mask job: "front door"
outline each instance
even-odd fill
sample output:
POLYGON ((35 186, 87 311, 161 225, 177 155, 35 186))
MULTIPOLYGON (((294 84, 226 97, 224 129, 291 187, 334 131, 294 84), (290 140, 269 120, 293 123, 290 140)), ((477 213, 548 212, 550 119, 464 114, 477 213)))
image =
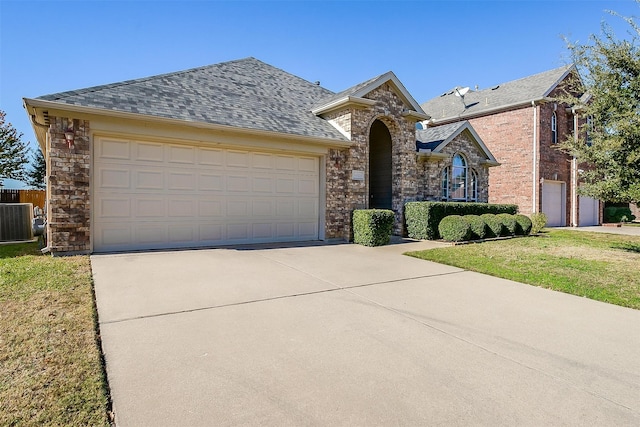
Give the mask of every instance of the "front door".
POLYGON ((392 145, 390 132, 386 126, 380 121, 376 120, 373 124, 370 131, 369 144, 369 208, 388 209, 392 209, 392 145))

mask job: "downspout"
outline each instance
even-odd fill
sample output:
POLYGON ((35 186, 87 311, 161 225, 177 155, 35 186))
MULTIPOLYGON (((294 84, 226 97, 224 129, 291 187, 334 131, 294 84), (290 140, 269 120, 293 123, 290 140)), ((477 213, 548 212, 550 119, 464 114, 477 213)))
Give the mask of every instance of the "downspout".
MULTIPOLYGON (((574 154, 572 157, 571 190, 572 204, 572 227, 579 227, 578 216, 578 200, 577 189, 578 171, 577 158, 574 154)), ((574 140, 577 144, 578 138, 578 117, 575 111, 573 111, 574 131, 574 140)))
POLYGON ((535 100, 530 102, 533 108, 533 138, 532 157, 533 161, 532 166, 532 177, 533 175, 532 184, 532 213, 538 212, 537 203, 537 183, 538 179, 537 174, 537 116, 537 110, 535 100))

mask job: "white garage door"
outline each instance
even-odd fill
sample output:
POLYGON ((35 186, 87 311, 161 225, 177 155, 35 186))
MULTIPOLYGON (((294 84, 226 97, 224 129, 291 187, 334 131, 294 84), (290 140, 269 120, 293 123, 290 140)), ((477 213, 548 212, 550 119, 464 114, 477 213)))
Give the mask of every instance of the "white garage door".
POLYGON ((248 243, 318 240, 319 226, 319 158, 310 156, 289 155, 196 146, 103 138, 95 138, 93 185, 94 192, 93 223, 92 233, 95 251, 190 247, 248 243))
POLYGON ((547 225, 551 227, 564 226, 566 225, 565 214, 565 205, 566 201, 564 183, 560 182, 547 181, 545 180, 543 184, 542 205, 542 210, 547 216, 548 220, 547 225))
POLYGON ((579 226, 590 226, 599 224, 599 201, 595 199, 587 197, 579 196, 579 226))

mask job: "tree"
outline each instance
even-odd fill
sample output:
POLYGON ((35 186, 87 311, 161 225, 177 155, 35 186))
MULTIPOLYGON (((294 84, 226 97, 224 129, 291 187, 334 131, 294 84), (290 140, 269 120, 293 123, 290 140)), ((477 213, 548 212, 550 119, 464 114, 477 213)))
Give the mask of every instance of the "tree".
POLYGON ((4 179, 9 179, 24 180, 25 164, 28 163, 28 147, 21 141, 22 133, 18 133, 16 129, 11 124, 5 122, 6 113, 0 109, 0 187, 4 179))
POLYGON ((38 148, 32 156, 32 163, 31 168, 27 171, 26 180, 27 184, 33 188, 38 189, 43 189, 47 186, 45 185, 46 167, 46 163, 45 158, 41 150, 38 148))
MULTIPOLYGON (((609 26, 603 23, 601 36, 591 35, 587 44, 567 44, 581 78, 561 100, 579 108, 582 131, 577 139, 569 138, 562 144, 562 149, 576 156, 579 162, 585 164, 581 176, 580 193, 597 199, 614 202, 640 202, 640 48, 638 44, 640 28, 632 18, 622 18, 630 25, 629 38, 618 40, 609 26), (588 101, 576 95, 586 91, 588 101), (584 88, 578 91, 579 84, 584 88)), ((612 11, 613 16, 621 17, 612 11)))

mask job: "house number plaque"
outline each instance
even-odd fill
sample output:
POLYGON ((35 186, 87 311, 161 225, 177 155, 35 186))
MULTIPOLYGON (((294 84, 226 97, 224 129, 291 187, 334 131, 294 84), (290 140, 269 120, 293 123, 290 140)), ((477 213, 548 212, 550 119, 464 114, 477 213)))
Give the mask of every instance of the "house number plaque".
POLYGON ((364 171, 360 170, 352 170, 352 180, 359 181, 364 181, 365 177, 365 175, 364 171))

